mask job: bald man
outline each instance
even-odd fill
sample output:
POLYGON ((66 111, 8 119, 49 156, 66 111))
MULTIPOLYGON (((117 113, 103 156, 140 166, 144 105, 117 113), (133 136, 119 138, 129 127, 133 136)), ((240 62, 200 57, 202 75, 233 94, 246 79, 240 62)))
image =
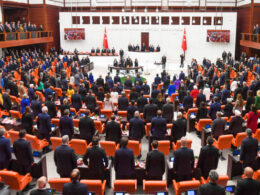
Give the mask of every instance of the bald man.
POLYGON ((52 193, 48 191, 50 190, 46 189, 47 179, 45 176, 40 177, 37 181, 37 183, 38 189, 32 190, 30 193, 30 195, 51 195, 52 193))
POLYGON ((256 180, 252 179, 253 175, 253 169, 250 167, 246 167, 244 171, 245 179, 238 181, 237 186, 235 193, 235 195, 246 195, 244 194, 253 195, 259 195, 260 193, 260 182, 256 180))

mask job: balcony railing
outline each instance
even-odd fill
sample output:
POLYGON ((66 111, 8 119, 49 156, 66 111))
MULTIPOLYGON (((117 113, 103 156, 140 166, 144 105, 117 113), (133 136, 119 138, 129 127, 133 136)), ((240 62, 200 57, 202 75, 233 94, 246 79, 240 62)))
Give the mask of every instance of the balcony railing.
POLYGON ((35 31, 31 32, 16 32, 4 33, 0 33, 0 42, 3 41, 8 41, 21 40, 32 39, 41 38, 45 38, 52 37, 52 32, 48 31, 35 31))
POLYGON ((241 33, 241 40, 245 41, 249 41, 257 43, 260 43, 260 34, 245 33, 241 33))

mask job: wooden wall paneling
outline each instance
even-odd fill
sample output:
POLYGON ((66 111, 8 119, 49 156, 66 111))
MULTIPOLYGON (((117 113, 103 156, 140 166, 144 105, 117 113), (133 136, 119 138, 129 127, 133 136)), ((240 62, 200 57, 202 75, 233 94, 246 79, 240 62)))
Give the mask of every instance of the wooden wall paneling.
POLYGON ((92 19, 92 24, 100 24, 100 17, 98 16, 93 16, 92 19))
POLYGON ((130 21, 129 16, 122 16, 121 19, 121 24, 125 24, 123 25, 129 24, 130 21))
POLYGON ((141 24, 145 24, 143 25, 148 24, 149 24, 149 22, 150 18, 148 17, 142 16, 141 19, 141 24), (146 21, 146 19, 147 19, 147 20, 146 21))
POLYGON ((139 24, 139 16, 134 16, 136 17, 133 16, 131 17, 132 25, 136 25, 139 24))
POLYGON ((194 25, 200 25, 201 23, 201 17, 192 17, 192 21, 191 24, 194 25))
POLYGON ((157 23, 157 17, 156 16, 152 16, 151 19, 151 24, 154 25, 159 25, 159 19, 157 23))
POLYGON ((45 17, 44 19, 43 14, 44 10, 43 5, 34 5, 29 7, 29 21, 32 23, 36 24, 37 26, 42 25, 46 30, 45 17))
POLYGON ((90 24, 90 17, 88 16, 83 16, 82 19, 82 24, 90 24))
POLYGON ((205 25, 211 25, 212 23, 212 17, 203 17, 202 24, 205 25))
POLYGON ((3 14, 5 19, 4 22, 6 21, 9 22, 13 22, 11 21, 17 22, 19 20, 21 21, 23 17, 27 18, 27 9, 25 8, 19 8, 21 9, 13 8, 4 8, 3 10, 3 14))
POLYGON ((72 24, 80 24, 81 23, 80 16, 72 16, 72 24))
POLYGON ((102 19, 102 24, 110 24, 110 17, 108 16, 103 16, 102 19))
POLYGON ((184 16, 183 18, 182 16, 181 25, 190 25, 190 17, 184 16))
POLYGON ((223 25, 223 17, 214 17, 214 25, 221 25, 219 26, 223 25))
POLYGON ((112 24, 120 24, 120 20, 119 16, 112 16, 112 24))
POLYGON ((164 25, 169 25, 169 17, 167 16, 162 16, 161 19, 161 24, 164 25))
POLYGON ((174 25, 179 25, 180 23, 180 17, 174 17, 176 16, 172 17, 171 18, 171 24, 174 25))

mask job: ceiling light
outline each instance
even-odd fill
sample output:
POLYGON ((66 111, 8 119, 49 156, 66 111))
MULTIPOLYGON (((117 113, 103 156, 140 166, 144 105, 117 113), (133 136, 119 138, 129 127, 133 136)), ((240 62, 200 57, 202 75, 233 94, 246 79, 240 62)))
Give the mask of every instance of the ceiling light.
POLYGON ((126 11, 124 9, 124 8, 122 8, 122 12, 126 11))
POLYGON ((182 25, 184 22, 183 18, 181 21, 182 25))
POLYGON ((138 23, 137 17, 135 20, 135 23, 138 23))
POLYGON ((219 18, 217 22, 219 24, 221 24, 221 20, 219 18))
POLYGON ((147 8, 146 9, 145 7, 144 12, 147 12, 147 8))
POLYGON ((205 18, 203 22, 205 25, 207 22, 207 20, 205 18))
POLYGON ((160 9, 156 8, 156 12, 159 12, 159 10, 160 9))
POLYGON ((136 11, 134 7, 133 12, 135 12, 136 11))
POLYGON ((192 22, 194 25, 196 21, 195 20, 194 18, 192 21, 192 22))

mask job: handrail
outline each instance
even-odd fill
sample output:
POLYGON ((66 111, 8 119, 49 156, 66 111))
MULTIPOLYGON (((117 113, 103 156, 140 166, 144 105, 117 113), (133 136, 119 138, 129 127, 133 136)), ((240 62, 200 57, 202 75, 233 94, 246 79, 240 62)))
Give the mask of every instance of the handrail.
POLYGON ((241 33, 241 40, 246 41, 250 41, 258 43, 260 43, 260 34, 248 33, 241 33))
POLYGON ((0 33, 0 42, 3 41, 9 41, 25 39, 43 38, 53 37, 52 36, 52 31, 31 31, 29 32, 12 32, 4 33, 0 33))

